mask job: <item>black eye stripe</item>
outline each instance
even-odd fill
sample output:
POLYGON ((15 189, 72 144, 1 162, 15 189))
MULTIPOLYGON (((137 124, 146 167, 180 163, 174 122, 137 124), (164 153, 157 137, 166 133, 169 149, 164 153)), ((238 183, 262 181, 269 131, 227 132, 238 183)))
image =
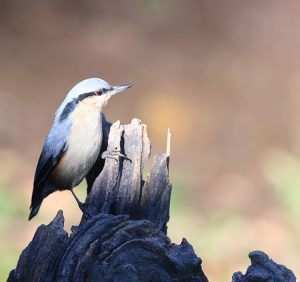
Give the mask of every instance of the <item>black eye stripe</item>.
POLYGON ((100 96, 111 90, 112 90, 112 86, 111 88, 103 88, 95 92, 96 94, 96 95, 100 96))
POLYGON ((86 98, 97 95, 94 93, 96 92, 90 92, 81 94, 76 98, 73 99, 76 101, 77 104, 80 100, 81 101, 86 98))
POLYGON ((89 92, 81 94, 76 98, 75 98, 66 105, 61 114, 60 117, 59 121, 61 122, 68 117, 69 114, 74 111, 75 108, 78 103, 86 98, 94 96, 100 96, 113 89, 112 87, 110 88, 103 88, 99 90, 93 92, 89 92))
POLYGON ((110 88, 111 89, 103 88, 102 89, 92 92, 84 93, 79 95, 77 99, 76 97, 77 102, 79 101, 83 101, 82 100, 91 96, 100 96, 104 94, 108 91, 112 89, 110 88))

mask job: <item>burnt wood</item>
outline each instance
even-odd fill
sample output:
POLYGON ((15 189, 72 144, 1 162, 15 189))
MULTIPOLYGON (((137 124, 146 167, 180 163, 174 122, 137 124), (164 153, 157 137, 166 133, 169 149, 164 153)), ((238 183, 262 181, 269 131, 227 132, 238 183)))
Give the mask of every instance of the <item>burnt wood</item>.
POLYGON ((259 281, 266 282, 295 282, 296 278, 293 272, 289 269, 283 265, 278 264, 268 257, 268 255, 261 251, 254 251, 249 254, 251 264, 244 275, 240 272, 233 273, 232 282, 255 282, 259 281))
MULTIPOLYGON (((100 155, 95 165, 87 177, 88 189, 89 193, 85 202, 88 212, 93 216, 89 219, 83 218, 78 226, 72 228, 70 237, 64 229, 64 221, 63 212, 59 211, 51 223, 39 227, 30 243, 21 254, 16 268, 9 273, 8 282, 19 281, 63 281, 117 281, 133 282, 142 281, 184 281, 188 282, 193 281, 206 282, 208 281, 201 267, 202 260, 195 254, 192 246, 184 238, 179 246, 171 242, 167 235, 167 225, 169 218, 170 199, 172 186, 169 180, 170 134, 168 137, 166 153, 154 156, 151 170, 146 179, 143 179, 143 169, 150 155, 150 143, 147 133, 146 125, 135 119, 129 124, 123 125, 118 121, 111 125, 103 116, 103 134, 104 138, 100 155), (104 151, 111 152, 118 151, 127 156, 130 160, 120 157, 102 159, 101 155, 104 151)), ((269 263, 261 264, 259 269, 255 267, 260 260, 260 254, 251 258, 253 267, 250 266, 246 274, 236 273, 233 277, 233 282, 260 281, 294 281, 292 273, 286 271, 281 267, 275 274, 273 265, 269 263), (255 274, 260 280, 252 280, 251 272, 255 274), (269 277, 266 272, 274 274, 269 277), (270 277, 274 280, 265 280, 270 277)))

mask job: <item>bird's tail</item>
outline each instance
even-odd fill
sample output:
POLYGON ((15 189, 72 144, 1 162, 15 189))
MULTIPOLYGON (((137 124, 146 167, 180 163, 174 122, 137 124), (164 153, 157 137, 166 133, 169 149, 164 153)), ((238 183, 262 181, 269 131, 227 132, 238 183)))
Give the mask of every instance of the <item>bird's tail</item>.
POLYGON ((32 196, 30 209, 29 220, 31 220, 37 214, 44 199, 45 198, 54 191, 53 186, 50 182, 46 181, 45 181, 41 184, 43 185, 36 185, 34 182, 34 186, 32 196))
POLYGON ((46 197, 51 193, 49 187, 48 183, 44 183, 44 185, 43 187, 37 186, 37 187, 35 186, 33 191, 30 209, 29 220, 31 220, 37 214, 44 199, 46 197))
POLYGON ((31 209, 30 212, 29 216, 29 220, 31 220, 38 212, 42 203, 42 201, 39 201, 39 202, 32 205, 30 209, 31 209))

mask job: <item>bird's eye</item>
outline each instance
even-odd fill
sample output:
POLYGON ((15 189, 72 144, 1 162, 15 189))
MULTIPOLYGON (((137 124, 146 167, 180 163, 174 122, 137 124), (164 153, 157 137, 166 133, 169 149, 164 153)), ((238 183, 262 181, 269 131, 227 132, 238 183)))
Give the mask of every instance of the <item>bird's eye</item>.
POLYGON ((97 96, 101 96, 103 93, 103 89, 99 89, 101 90, 97 90, 96 93, 97 96))

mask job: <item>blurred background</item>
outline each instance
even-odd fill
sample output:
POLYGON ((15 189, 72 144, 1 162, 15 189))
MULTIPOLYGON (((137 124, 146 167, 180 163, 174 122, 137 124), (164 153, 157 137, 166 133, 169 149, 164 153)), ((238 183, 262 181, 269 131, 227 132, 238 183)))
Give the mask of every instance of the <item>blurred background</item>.
MULTIPOLYGON (((10 270, 15 267, 20 253, 29 243, 38 225, 50 222, 59 208, 64 210, 67 231, 73 225, 78 224, 81 214, 70 192, 54 193, 45 200, 37 217, 27 222, 35 167, 45 138, 51 126, 56 109, 72 86, 81 80, 90 77, 101 77, 113 84, 134 83, 135 87, 113 99, 105 109, 106 117, 113 122, 118 119, 127 124, 136 116, 147 124, 149 136, 152 142, 152 154, 165 151, 167 126, 172 132, 171 169, 170 175, 173 187, 169 236, 177 244, 185 236, 203 260, 203 270, 211 281, 230 281, 232 273, 239 270, 244 272, 249 264, 248 252, 257 249, 265 251, 276 261, 289 266, 300 277, 300 56, 300 1, 262 1, 160 0, 96 1, 65 0, 61 1, 1 1, 0 3, 0 256, 0 280, 5 281, 10 270)), ((76 190, 82 200, 85 196, 85 182, 76 190)))

